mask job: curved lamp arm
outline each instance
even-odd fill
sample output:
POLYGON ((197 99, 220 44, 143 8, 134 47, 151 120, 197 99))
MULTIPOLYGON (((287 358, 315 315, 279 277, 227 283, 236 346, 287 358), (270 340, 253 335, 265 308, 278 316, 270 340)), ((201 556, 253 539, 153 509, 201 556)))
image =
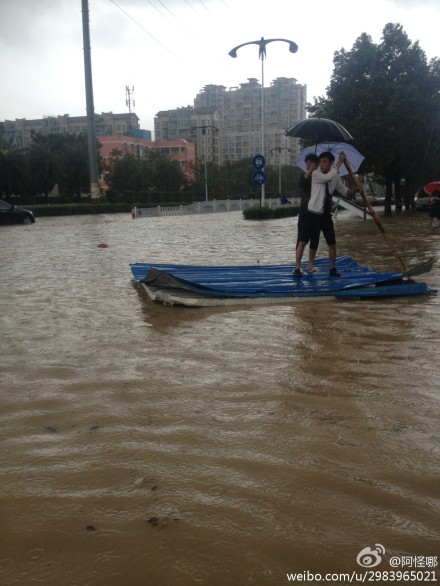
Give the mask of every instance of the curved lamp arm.
POLYGON ((285 42, 289 44, 289 51, 292 53, 296 53, 298 49, 298 45, 292 41, 287 39, 279 38, 269 39, 265 39, 262 36, 260 40, 252 41, 241 44, 233 48, 228 54, 233 58, 237 58, 237 50, 246 45, 255 44, 259 46, 259 58, 263 59, 266 55, 266 44, 276 41, 280 41, 285 42))

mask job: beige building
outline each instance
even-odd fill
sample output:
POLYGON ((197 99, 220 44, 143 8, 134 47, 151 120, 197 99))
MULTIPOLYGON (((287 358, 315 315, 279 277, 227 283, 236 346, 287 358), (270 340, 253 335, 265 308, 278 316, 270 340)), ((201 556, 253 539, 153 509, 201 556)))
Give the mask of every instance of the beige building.
POLYGON ((207 160, 220 164, 245 158, 252 157, 256 154, 264 154, 268 164, 294 164, 299 148, 298 140, 285 136, 285 131, 296 122, 306 118, 306 86, 297 83, 296 78, 276 78, 269 86, 263 89, 257 79, 253 78, 237 87, 228 88, 218 85, 207 85, 197 94, 193 106, 160 112, 156 115, 154 123, 156 140, 166 140, 175 139, 179 137, 194 141, 196 145, 196 158, 203 158, 204 152, 207 160), (264 97, 264 153, 262 153, 262 109, 263 93, 264 97))
MULTIPOLYGON (((87 116, 71 116, 67 114, 55 116, 48 116, 41 119, 30 120, 24 119, 17 119, 14 121, 6 120, 0 123, 0 137, 7 140, 12 139, 19 148, 27 146, 31 141, 32 132, 44 135, 53 134, 69 134, 78 135, 83 133, 87 134, 87 116)), ((133 113, 114 114, 110 112, 108 113, 95 114, 95 131, 97 136, 110 135, 120 135, 132 131, 132 132, 139 131, 139 119, 137 115, 133 113)))
POLYGON ((191 130, 192 140, 195 144, 195 151, 196 159, 202 159, 208 161, 220 162, 221 158, 221 137, 220 126, 221 124, 219 111, 213 107, 209 107, 205 108, 201 107, 194 110, 192 121, 193 125, 191 130))

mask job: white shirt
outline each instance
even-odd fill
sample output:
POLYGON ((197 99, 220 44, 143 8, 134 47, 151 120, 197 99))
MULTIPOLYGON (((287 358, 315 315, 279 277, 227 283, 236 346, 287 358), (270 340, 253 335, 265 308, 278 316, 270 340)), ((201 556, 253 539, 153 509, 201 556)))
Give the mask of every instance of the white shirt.
POLYGON ((348 188, 344 185, 339 176, 336 168, 332 167, 328 173, 322 173, 319 168, 313 171, 312 176, 311 196, 309 201, 308 208, 309 211, 316 214, 323 214, 324 210, 324 205, 326 194, 326 184, 328 184, 329 192, 332 196, 335 191, 340 194, 345 196, 347 194, 348 188))

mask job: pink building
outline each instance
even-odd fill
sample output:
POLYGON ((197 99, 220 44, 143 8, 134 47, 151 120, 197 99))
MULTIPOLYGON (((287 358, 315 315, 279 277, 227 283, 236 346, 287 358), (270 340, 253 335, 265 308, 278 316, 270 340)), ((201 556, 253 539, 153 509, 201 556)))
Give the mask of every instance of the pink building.
POLYGON ((184 173, 190 181, 194 179, 195 148, 194 144, 184 139, 179 139, 171 141, 151 141, 126 135, 114 135, 110 136, 96 136, 101 145, 101 156, 105 162, 112 154, 118 152, 123 154, 121 156, 128 154, 140 159, 144 159, 148 158, 149 152, 153 150, 158 150, 165 156, 173 160, 178 161, 184 173))

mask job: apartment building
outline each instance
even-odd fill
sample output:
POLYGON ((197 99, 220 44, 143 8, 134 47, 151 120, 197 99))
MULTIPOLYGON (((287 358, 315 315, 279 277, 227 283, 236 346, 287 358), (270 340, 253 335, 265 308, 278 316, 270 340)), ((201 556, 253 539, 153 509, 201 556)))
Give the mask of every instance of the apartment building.
MULTIPOLYGON (((71 116, 67 114, 55 116, 47 116, 40 119, 31 120, 23 119, 17 119, 14 121, 6 120, 0 123, 0 137, 7 140, 12 139, 18 147, 22 148, 28 145, 31 141, 31 137, 33 132, 44 135, 53 134, 69 134, 78 135, 83 133, 87 134, 87 116, 71 116)), ((96 135, 121 135, 130 132, 141 132, 139 126, 139 119, 137 115, 133 113, 129 113, 115 114, 111 112, 107 113, 94 114, 96 135)), ((151 141, 151 133, 149 133, 149 138, 151 141)))
POLYGON ((196 109, 192 106, 181 107, 174 110, 160 111, 156 114, 154 121, 155 135, 156 140, 163 141, 172 141, 182 138, 195 145, 195 155, 197 159, 206 157, 206 161, 214 161, 218 162, 220 159, 220 138, 219 133, 220 115, 216 108, 200 108, 196 109))
POLYGON ((281 77, 272 81, 269 87, 263 88, 256 78, 251 78, 237 87, 228 88, 220 85, 207 85, 195 97, 193 107, 189 106, 175 110, 159 112, 155 118, 155 138, 160 140, 180 136, 195 141, 197 158, 201 158, 221 164, 253 156, 262 152, 262 103, 264 103, 264 155, 268 163, 279 164, 294 164, 299 148, 298 140, 284 136, 286 129, 296 122, 306 117, 306 86, 297 83, 297 79, 281 77))
POLYGON ((154 121, 154 135, 156 140, 166 141, 171 140, 176 140, 181 138, 190 141, 192 137, 191 133, 191 129, 194 125, 193 120, 194 107, 189 105, 188 106, 166 111, 159 111, 156 115, 154 121))
POLYGON ((193 125, 191 129, 191 133, 192 139, 195 143, 195 153, 196 159, 203 159, 207 161, 220 161, 221 157, 221 148, 220 143, 221 139, 220 126, 220 114, 217 108, 213 107, 201 107, 194 110, 192 118, 193 125))
POLYGON ((297 121, 306 117, 306 86, 298 84, 294 78, 282 78, 273 80, 269 87, 263 88, 256 78, 251 78, 237 87, 227 89, 223 86, 205 86, 195 99, 195 108, 209 105, 218 109, 220 114, 221 142, 220 162, 232 161, 253 156, 258 153, 263 153, 269 163, 272 157, 274 162, 285 164, 293 163, 299 150, 298 141, 285 136, 285 130, 297 121), (264 105, 264 154, 262 150, 262 101, 264 105))

